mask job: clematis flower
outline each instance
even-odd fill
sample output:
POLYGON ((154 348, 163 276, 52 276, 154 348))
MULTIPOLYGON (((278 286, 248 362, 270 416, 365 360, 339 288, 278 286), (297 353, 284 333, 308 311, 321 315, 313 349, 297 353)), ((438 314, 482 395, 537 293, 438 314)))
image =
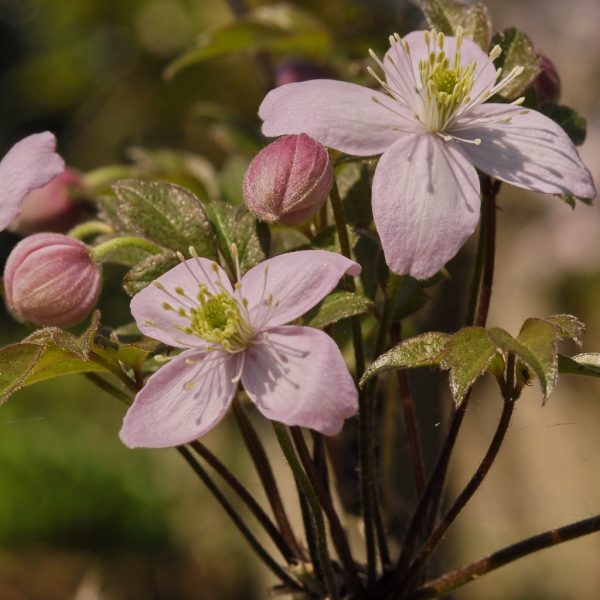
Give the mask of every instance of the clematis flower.
POLYGON ((267 418, 287 424, 308 427, 327 435, 338 433, 345 419, 357 412, 357 390, 337 346, 329 336, 317 329, 286 324, 298 318, 332 290, 344 273, 356 275, 361 271, 358 264, 335 253, 314 250, 282 254, 250 269, 235 286, 231 285, 224 271, 214 262, 199 256, 181 263, 135 296, 131 303, 132 314, 142 332, 171 346, 186 349, 151 376, 126 414, 120 434, 122 441, 130 447, 169 447, 189 442, 211 430, 226 414, 240 381, 249 397, 267 418))
POLYGON ((56 140, 54 136, 50 131, 31 135, 17 142, 8 152, 0 162, 0 231, 9 226, 20 214, 22 202, 29 192, 45 185, 64 170, 64 160, 55 152, 56 140))
POLYGON ((402 38, 397 35, 389 37, 391 46, 382 61, 370 53, 384 73, 384 79, 369 68, 386 93, 339 81, 318 80, 287 84, 268 93, 259 109, 264 135, 273 136, 304 132, 325 145, 352 155, 363 156, 382 154, 373 179, 372 202, 374 219, 389 267, 395 272, 422 279, 433 275, 454 255, 477 226, 480 210, 480 185, 476 168, 496 178, 526 189, 548 193, 567 193, 590 199, 596 194, 590 173, 581 161, 573 144, 557 124, 538 112, 521 108, 522 98, 510 104, 484 103, 521 73, 522 67, 516 67, 502 78, 492 61, 501 54, 498 45, 487 55, 459 30, 454 38, 432 31, 415 31, 402 38))

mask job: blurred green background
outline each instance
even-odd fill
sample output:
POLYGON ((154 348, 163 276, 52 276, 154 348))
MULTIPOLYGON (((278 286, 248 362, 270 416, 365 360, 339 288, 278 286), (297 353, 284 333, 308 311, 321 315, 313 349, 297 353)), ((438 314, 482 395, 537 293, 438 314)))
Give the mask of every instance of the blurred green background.
MULTIPOLYGON (((271 580, 248 551, 237 532, 174 451, 130 451, 122 446, 117 435, 125 408, 78 376, 32 387, 15 395, 0 411, 0 600, 243 599, 263 598, 271 580)), ((215 59, 189 68, 166 81, 164 67, 203 33, 233 20, 230 6, 223 0, 0 0, 0 152, 28 133, 49 129, 58 134, 59 150, 69 165, 84 171, 133 159, 131 148, 177 148, 201 153, 216 167, 222 192, 233 200, 241 198, 240 182, 246 164, 261 144, 256 111, 265 91, 264 77, 248 54, 215 59)), ((600 508, 600 412, 598 384, 565 380, 543 410, 535 387, 523 396, 505 448, 480 494, 458 521, 442 548, 445 564, 453 568, 527 535, 597 513, 600 508)), ((555 198, 505 188, 500 198, 498 266, 490 322, 516 333, 524 318, 571 311, 589 325, 584 350, 600 349, 600 220, 597 207, 578 206, 575 212, 555 198)), ((595 0, 527 0, 488 1, 496 30, 516 24, 555 62, 563 80, 563 100, 588 117, 588 139, 581 153, 599 181, 600 79, 600 4, 595 0)), ((420 13, 409 0, 307 0, 292 3, 319 19, 325 40, 310 57, 335 76, 366 82, 367 47, 384 50, 388 34, 421 27, 420 13)), ((600 596, 600 539, 596 536, 557 548, 497 572, 454 594, 459 599, 594 600, 600 596)), ((484 452, 500 408, 495 389, 483 382, 478 388, 452 468, 452 488, 458 491, 484 452)), ((261 499, 261 490, 229 419, 207 437, 207 444, 230 464, 261 499)), ((122 325, 127 298, 119 289, 120 270, 109 270, 101 305, 106 325, 122 325)), ((0 343, 19 340, 29 332, 1 312, 0 343)), ((441 427, 425 408, 421 425, 424 440, 437 440, 441 427)), ((6 231, 0 235, 0 263, 19 238, 6 231)), ((288 502, 295 507, 294 487, 283 475, 288 502)), ((267 57, 275 71, 285 63, 287 56, 267 57)), ((277 449, 271 451, 278 470, 285 474, 277 449)), ((416 319, 429 319, 426 308, 416 319)))

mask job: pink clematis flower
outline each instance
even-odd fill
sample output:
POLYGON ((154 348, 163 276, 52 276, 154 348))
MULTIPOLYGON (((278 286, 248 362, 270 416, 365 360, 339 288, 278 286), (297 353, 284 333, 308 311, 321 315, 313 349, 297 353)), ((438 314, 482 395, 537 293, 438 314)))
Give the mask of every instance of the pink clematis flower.
POLYGON ((190 442, 210 430, 226 415, 240 380, 250 398, 267 418, 287 424, 308 427, 327 435, 338 433, 345 419, 357 412, 357 390, 338 348, 329 336, 317 329, 285 324, 298 318, 332 290, 344 273, 356 275, 361 271, 358 264, 334 253, 316 250, 295 252, 274 257, 249 270, 234 287, 224 272, 215 262, 197 257, 183 262, 136 295, 131 302, 132 313, 142 332, 171 346, 187 349, 151 376, 126 414, 120 434, 122 441, 130 447, 168 447, 190 442))
POLYGON ((45 185, 64 170, 64 160, 55 152, 56 140, 54 136, 50 131, 31 135, 17 142, 8 152, 0 162, 0 231, 6 228, 17 218, 20 213, 23 200, 31 191, 45 185))
POLYGON ((388 265, 394 272, 422 279, 433 275, 454 255, 477 226, 480 209, 480 185, 476 168, 494 177, 523 188, 546 193, 569 193, 579 197, 592 198, 596 193, 591 176, 565 132, 555 123, 538 112, 521 108, 522 98, 510 104, 484 103, 523 71, 519 66, 501 78, 492 61, 501 54, 498 46, 487 55, 472 40, 464 39, 460 30, 454 38, 427 31, 416 31, 401 39, 397 34, 390 37, 391 47, 382 61, 370 53, 384 73, 385 80, 369 69, 387 94, 353 84, 325 79, 289 84, 270 91, 259 108, 259 115, 264 121, 262 132, 267 136, 306 133, 323 144, 352 155, 363 156, 382 154, 374 175, 372 195, 373 214, 388 265))

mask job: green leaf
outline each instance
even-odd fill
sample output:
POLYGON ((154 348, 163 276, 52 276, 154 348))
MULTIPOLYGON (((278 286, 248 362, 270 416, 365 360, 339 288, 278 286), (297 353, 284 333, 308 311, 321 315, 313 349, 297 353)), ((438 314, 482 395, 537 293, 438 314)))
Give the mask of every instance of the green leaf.
POLYGON ((357 293, 341 291, 329 295, 313 310, 305 321, 305 325, 316 328, 322 329, 327 326, 346 318, 363 314, 369 312, 373 307, 373 302, 369 299, 357 293))
POLYGON ((579 197, 569 194, 553 194, 557 197, 562 201, 568 204, 571 208, 575 208, 578 201, 590 206, 593 204, 593 199, 589 198, 585 198, 579 197))
POLYGON ((183 53, 168 65, 164 74, 168 80, 185 68, 209 60, 244 51, 266 50, 272 53, 305 54, 324 56, 330 52, 332 43, 330 35, 320 22, 303 10, 291 4, 283 3, 261 7, 249 13, 246 17, 203 35, 199 38, 197 46, 183 53))
POLYGON ((558 369, 561 374, 580 375, 595 377, 600 377, 600 353, 584 353, 569 358, 560 354, 558 357, 558 369))
POLYGON ((538 374, 545 400, 549 395, 556 384, 558 373, 557 342, 559 335, 557 326, 547 320, 532 318, 525 321, 516 340, 523 344, 531 353, 538 365, 530 364, 531 360, 521 356, 522 350, 516 354, 538 374))
POLYGON ((442 351, 450 338, 448 334, 436 332, 428 332, 405 340, 393 348, 381 355, 367 368, 360 381, 360 388, 364 386, 371 378, 381 372, 397 368, 410 368, 439 365, 442 351))
POLYGON ((339 171, 336 178, 342 200, 342 204, 347 223, 353 226, 368 229, 372 220, 371 199, 371 181, 369 169, 364 163, 346 163, 339 171))
POLYGON ((554 325, 555 328, 560 338, 572 340, 579 346, 581 346, 583 342, 583 336, 585 332, 585 325, 575 317, 573 315, 565 314, 560 314, 547 317, 544 318, 544 320, 554 325))
POLYGON ((450 387, 454 400, 457 405, 461 403, 468 391, 477 379, 485 372, 496 352, 496 346, 490 339, 485 329, 478 327, 469 327, 461 330, 452 336, 445 346, 441 355, 441 367, 450 370, 450 387))
POLYGON ((405 275, 403 276, 398 276, 398 280, 392 312, 392 320, 397 321, 401 320, 411 315, 423 307, 429 298, 423 288, 422 283, 410 276, 405 275))
POLYGON ((579 146, 583 144, 586 138, 587 130, 587 119, 572 108, 567 106, 547 102, 540 107, 540 111, 558 124, 564 130, 575 145, 579 146))
POLYGON ((214 245, 215 235, 202 205, 196 196, 186 189, 176 185, 158 181, 124 180, 112 185, 116 196, 114 202, 118 205, 116 210, 119 220, 126 228, 128 233, 135 233, 166 248, 187 253, 190 246, 194 247, 199 255, 211 259, 217 259, 214 245))
POLYGON ((484 50, 488 49, 491 36, 491 21, 487 7, 480 3, 470 6, 455 0, 422 0, 421 7, 430 27, 447 35, 455 35, 457 27, 462 26, 464 36, 473 40, 484 50))
POLYGON ((127 272, 123 281, 123 287, 128 295, 133 296, 146 287, 159 277, 180 263, 177 255, 173 252, 166 252, 158 255, 153 255, 140 262, 127 272))
POLYGON ((28 342, 10 345, 0 349, 0 403, 4 402, 14 393, 23 387, 43 380, 74 373, 98 371, 106 371, 104 367, 57 346, 51 345, 44 345, 28 342))
POLYGON ((240 270, 242 274, 266 258, 269 241, 269 231, 267 227, 257 221, 247 210, 243 205, 237 207, 221 201, 207 203, 206 208, 208 216, 217 235, 219 248, 227 263, 232 274, 235 275, 235 260, 230 246, 235 243, 238 253, 240 270))
POLYGON ((540 72, 540 57, 534 52, 532 43, 524 33, 513 27, 500 32, 493 37, 492 44, 501 46, 502 53, 495 62, 495 66, 503 69, 501 76, 505 77, 516 67, 523 66, 523 72, 497 93, 507 100, 514 100, 520 96, 540 72))

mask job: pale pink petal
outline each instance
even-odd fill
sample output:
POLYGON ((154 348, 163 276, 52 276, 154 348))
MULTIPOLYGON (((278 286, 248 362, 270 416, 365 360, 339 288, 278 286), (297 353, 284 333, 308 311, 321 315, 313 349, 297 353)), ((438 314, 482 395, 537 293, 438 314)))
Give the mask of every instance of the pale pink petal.
POLYGON ((31 135, 19 141, 9 150, 0 163, 0 230, 5 229, 20 213, 22 201, 29 192, 45 185, 64 170, 64 160, 55 152, 56 140, 54 135, 48 132, 31 135))
POLYGON ((323 79, 287 84, 270 91, 259 108, 259 115, 264 121, 262 131, 265 136, 306 133, 324 145, 353 155, 364 156, 382 154, 398 137, 398 132, 409 127, 411 131, 416 127, 414 117, 388 96, 380 92, 350 83, 323 79))
POLYGON ((187 309, 198 305, 197 297, 200 285, 205 285, 212 294, 224 291, 231 294, 233 290, 225 272, 213 261, 203 258, 188 260, 172 269, 157 279, 158 286, 152 283, 134 296, 131 302, 131 312, 141 332, 148 336, 175 347, 203 347, 207 344, 197 336, 187 334, 181 330, 190 325, 190 320, 176 313, 179 308, 187 309), (178 293, 178 290, 183 290, 184 294, 178 293))
POLYGON ((455 142, 446 142, 434 134, 423 134, 406 136, 389 149, 380 159, 374 176, 372 205, 375 225, 380 236, 387 263, 392 271, 401 274, 409 274, 418 279, 424 279, 433 275, 452 258, 477 226, 480 206, 480 186, 476 171, 463 156, 455 142))
POLYGON ((242 357, 216 351, 207 354, 189 350, 184 352, 162 367, 149 378, 125 416, 120 435, 121 440, 130 448, 139 447, 158 448, 175 446, 195 440, 215 427, 227 412, 237 387, 237 377, 242 357))
POLYGON ((292 426, 300 426, 310 428, 326 435, 336 434, 342 427, 344 420, 355 414, 358 408, 356 387, 336 344, 328 335, 316 329, 305 327, 285 326, 267 330, 267 339, 261 343, 252 344, 246 351, 242 377, 242 383, 249 397, 267 418, 292 426))
POLYGON ((566 193, 585 198, 594 198, 596 192, 590 172, 582 162, 574 145, 562 128, 549 118, 534 110, 525 110, 520 107, 492 103, 478 106, 469 111, 450 133, 471 139, 480 137, 481 145, 461 144, 461 148, 477 168, 497 178, 523 188, 546 193, 566 193), (507 124, 500 121, 502 117, 511 118, 507 124))
MULTIPOLYGON (((399 92, 416 111, 421 110, 421 102, 414 88, 423 88, 419 72, 419 60, 429 60, 429 51, 435 47, 433 40, 430 47, 426 44, 424 31, 415 31, 406 35, 403 39, 408 45, 410 50, 410 58, 399 43, 394 44, 386 54, 383 61, 387 83, 399 92)), ((494 83, 496 70, 488 55, 474 42, 467 38, 463 38, 460 54, 460 63, 463 68, 473 61, 477 65, 474 74, 475 81, 469 96, 475 98, 485 90, 490 88, 494 83)), ((444 48, 446 55, 452 62, 456 49, 456 37, 444 37, 444 48)))
POLYGON ((242 279, 238 293, 247 300, 251 323, 255 329, 259 330, 265 327, 285 324, 299 317, 315 305, 334 289, 344 274, 355 276, 359 274, 361 269, 360 265, 336 253, 318 250, 306 250, 283 254, 263 262, 249 270, 242 279))

